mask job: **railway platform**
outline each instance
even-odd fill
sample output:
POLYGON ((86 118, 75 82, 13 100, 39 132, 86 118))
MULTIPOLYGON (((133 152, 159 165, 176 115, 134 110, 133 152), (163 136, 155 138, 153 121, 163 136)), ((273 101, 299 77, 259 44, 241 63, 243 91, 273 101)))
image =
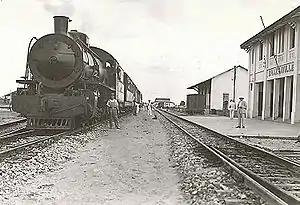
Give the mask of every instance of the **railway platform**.
POLYGON ((295 123, 294 125, 286 123, 274 121, 262 120, 258 119, 250 118, 245 119, 245 128, 236 128, 238 121, 237 117, 231 120, 227 117, 223 116, 214 116, 216 115, 208 116, 202 116, 181 116, 184 118, 195 122, 206 127, 226 135, 234 137, 244 137, 261 138, 284 139, 297 139, 297 137, 300 132, 300 123, 295 123))

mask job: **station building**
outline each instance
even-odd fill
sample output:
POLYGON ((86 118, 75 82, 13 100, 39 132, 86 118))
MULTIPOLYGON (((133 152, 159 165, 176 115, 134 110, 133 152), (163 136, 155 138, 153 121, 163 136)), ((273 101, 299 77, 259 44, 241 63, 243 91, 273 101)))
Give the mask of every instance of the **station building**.
POLYGON ((155 98, 155 101, 152 103, 156 106, 163 107, 175 107, 175 103, 173 102, 171 102, 170 98, 155 98))
POLYGON ((211 78, 192 86, 191 86, 186 89, 192 89, 196 91, 200 95, 205 95, 205 103, 204 107, 205 109, 205 113, 209 113, 220 112, 225 115, 230 99, 233 99, 237 103, 240 96, 244 97, 247 102, 248 96, 248 83, 244 83, 248 81, 248 70, 240 65, 234 67, 219 74, 211 78))
POLYGON ((170 98, 155 98, 154 102, 158 102, 156 103, 161 102, 170 102, 170 98))
POLYGON ((248 80, 249 84, 248 105, 248 114, 250 118, 260 118, 263 120, 268 119, 280 121, 286 121, 292 124, 300 121, 300 76, 299 78, 300 67, 299 63, 300 57, 300 34, 299 30, 300 26, 300 6, 295 9, 243 43, 242 43, 240 47, 248 52, 249 56, 249 71, 248 80))

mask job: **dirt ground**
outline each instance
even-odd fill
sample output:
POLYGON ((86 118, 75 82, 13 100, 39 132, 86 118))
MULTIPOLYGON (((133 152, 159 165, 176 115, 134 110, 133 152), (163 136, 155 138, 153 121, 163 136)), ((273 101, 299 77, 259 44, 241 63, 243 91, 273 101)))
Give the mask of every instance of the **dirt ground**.
POLYGON ((164 204, 184 204, 182 195, 178 189, 178 185, 179 179, 169 160, 169 149, 167 145, 167 136, 158 120, 146 115, 146 111, 142 111, 138 116, 128 116, 121 119, 121 130, 111 129, 99 131, 99 137, 94 141, 87 144, 78 152, 73 160, 66 163, 63 169, 40 175, 22 187, 21 192, 13 193, 13 197, 9 200, 15 204, 94 204, 128 204, 133 205, 137 204, 141 205, 164 204))

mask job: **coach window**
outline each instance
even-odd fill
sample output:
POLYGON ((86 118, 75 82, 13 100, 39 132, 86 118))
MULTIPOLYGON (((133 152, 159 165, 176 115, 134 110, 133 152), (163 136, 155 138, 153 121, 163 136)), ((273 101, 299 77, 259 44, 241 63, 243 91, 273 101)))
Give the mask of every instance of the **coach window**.
POLYGON ((290 27, 290 49, 294 48, 295 46, 295 27, 290 27))
POLYGON ((273 56, 274 56, 274 51, 275 47, 274 49, 275 37, 275 33, 272 33, 270 39, 270 57, 273 56))
POLYGON ((263 56, 263 44, 264 43, 260 42, 259 47, 259 60, 262 60, 263 56))

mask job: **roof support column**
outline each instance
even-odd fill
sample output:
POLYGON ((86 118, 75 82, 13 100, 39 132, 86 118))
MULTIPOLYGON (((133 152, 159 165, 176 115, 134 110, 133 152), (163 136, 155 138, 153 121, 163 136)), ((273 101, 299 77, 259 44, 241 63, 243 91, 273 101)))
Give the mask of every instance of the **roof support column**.
MULTIPOLYGON (((267 92, 266 94, 267 90, 267 84, 266 77, 265 78, 263 84, 263 99, 262 110, 262 114, 261 119, 264 120, 265 120, 266 115, 267 99, 267 92)), ((266 72, 263 73, 265 73, 264 75, 266 76, 266 72)))
POLYGON ((286 78, 285 76, 284 83, 284 91, 283 108, 283 117, 282 121, 284 122, 286 120, 290 118, 290 114, 291 110, 290 111, 291 95, 292 81, 292 77, 288 76, 286 78))
POLYGON ((270 108, 268 107, 270 103, 270 94, 271 90, 270 89, 270 85, 268 84, 267 77, 267 73, 268 63, 266 59, 269 54, 268 51, 268 42, 269 41, 265 40, 263 42, 263 54, 264 52, 263 61, 264 74, 263 89, 263 99, 262 110, 262 114, 261 119, 264 120, 269 117, 270 117, 270 108))
POLYGON ((292 105, 291 120, 291 124, 295 124, 294 123, 299 121, 300 119, 300 110, 299 105, 296 104, 300 102, 300 96, 297 92, 298 88, 296 87, 300 85, 300 80, 298 74, 294 74, 293 79, 293 94, 292 105))
MULTIPOLYGON (((249 57, 248 66, 249 70, 248 71, 249 90, 248 95, 248 112, 247 117, 252 118, 253 116, 253 97, 254 91, 253 93, 254 87, 254 73, 252 68, 251 59, 251 48, 248 53, 249 57)), ((238 103, 238 99, 235 99, 235 102, 238 103)))
POLYGON ((299 53, 300 55, 299 48, 300 48, 299 41, 300 36, 299 27, 299 21, 297 21, 295 27, 295 54, 294 67, 293 86, 293 94, 292 105, 291 120, 291 124, 295 124, 294 123, 299 121, 300 115, 300 113, 298 114, 300 107, 299 109, 299 104, 297 107, 297 103, 300 102, 300 95, 298 94, 297 93, 298 88, 296 87, 299 86, 298 80, 299 81, 298 75, 299 63, 299 53))
POLYGON ((280 79, 278 78, 276 79, 274 79, 273 96, 273 111, 272 120, 276 120, 274 119, 278 118, 279 114, 279 99, 280 83, 280 79))
POLYGON ((271 117, 271 106, 274 106, 272 105, 271 104, 271 99, 272 85, 272 81, 268 80, 267 80, 264 86, 265 87, 264 94, 263 111, 263 119, 266 119, 271 117))
POLYGON ((258 115, 258 107, 259 101, 258 103, 259 97, 259 83, 254 83, 253 90, 253 96, 254 96, 253 100, 253 104, 252 117, 257 117, 258 115))

